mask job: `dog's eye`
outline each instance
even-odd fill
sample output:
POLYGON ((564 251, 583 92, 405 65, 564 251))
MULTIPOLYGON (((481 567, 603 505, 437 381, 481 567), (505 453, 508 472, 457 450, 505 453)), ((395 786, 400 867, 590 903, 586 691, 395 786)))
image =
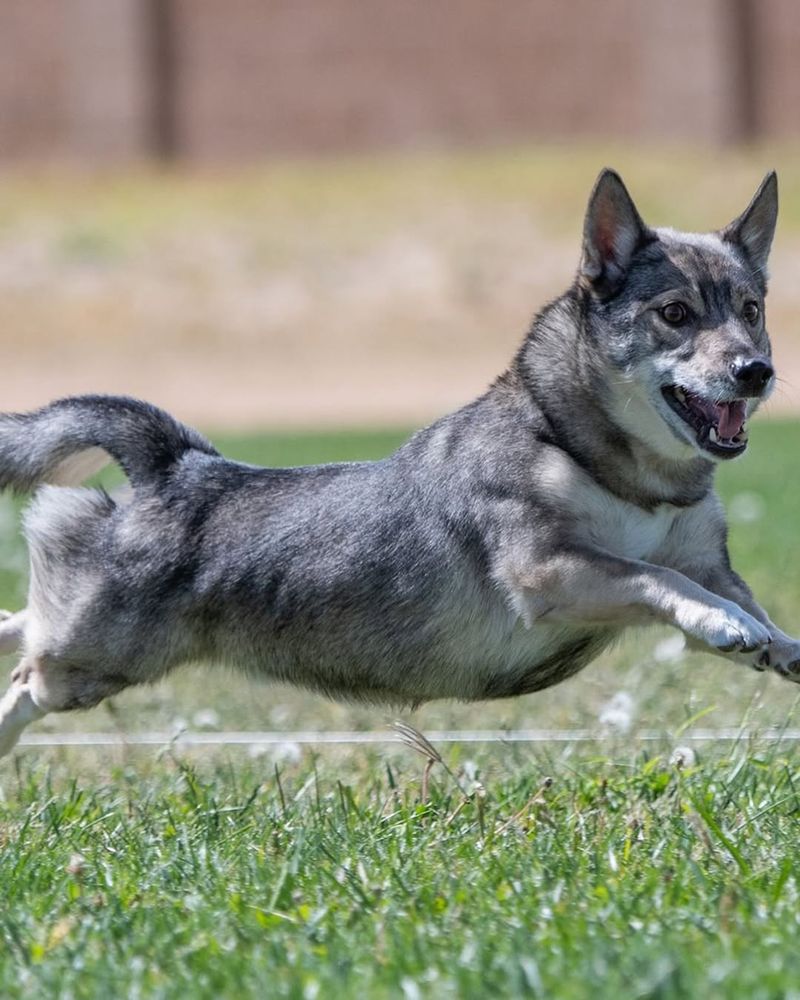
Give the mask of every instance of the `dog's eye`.
POLYGON ((678 302, 671 302, 660 309, 660 315, 669 325, 676 326, 683 325, 687 320, 689 316, 689 312, 686 306, 678 302))
POLYGON ((753 325, 758 321, 760 314, 760 310, 758 304, 754 301, 749 301, 744 304, 742 311, 742 315, 744 319, 748 324, 753 325))

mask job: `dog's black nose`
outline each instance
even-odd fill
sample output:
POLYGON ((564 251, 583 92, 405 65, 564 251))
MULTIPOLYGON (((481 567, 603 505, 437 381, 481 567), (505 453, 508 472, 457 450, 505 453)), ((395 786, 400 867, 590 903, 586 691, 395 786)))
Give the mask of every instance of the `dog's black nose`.
POLYGON ((763 356, 749 359, 738 358, 730 364, 731 374, 743 391, 755 394, 760 394, 774 375, 774 368, 768 359, 763 356))

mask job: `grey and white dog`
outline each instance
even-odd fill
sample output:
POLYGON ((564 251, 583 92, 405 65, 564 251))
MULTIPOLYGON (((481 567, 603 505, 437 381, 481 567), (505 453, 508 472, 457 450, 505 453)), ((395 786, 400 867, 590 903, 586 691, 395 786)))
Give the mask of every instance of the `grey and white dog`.
POLYGON ((9 752, 26 724, 48 712, 88 707, 130 685, 156 680, 186 661, 209 660, 337 696, 409 704, 438 698, 483 699, 518 695, 552 685, 581 669, 626 626, 659 621, 675 625, 693 642, 742 663, 800 680, 800 645, 773 624, 729 565, 724 514, 713 487, 714 463, 741 455, 747 447, 746 422, 775 381, 764 317, 766 266, 777 215, 777 182, 770 173, 743 214, 719 233, 700 235, 646 227, 618 175, 606 169, 599 177, 587 207, 581 265, 571 289, 540 313, 508 369, 481 397, 420 432, 384 461, 267 470, 227 461, 203 437, 149 404, 123 397, 89 396, 64 399, 31 413, 0 416, 0 487, 38 491, 24 518, 31 563, 29 605, 0 623, 0 643, 5 652, 20 647, 22 656, 0 705, 0 752, 9 752), (96 456, 117 460, 131 483, 126 497, 63 484, 81 482, 96 456))

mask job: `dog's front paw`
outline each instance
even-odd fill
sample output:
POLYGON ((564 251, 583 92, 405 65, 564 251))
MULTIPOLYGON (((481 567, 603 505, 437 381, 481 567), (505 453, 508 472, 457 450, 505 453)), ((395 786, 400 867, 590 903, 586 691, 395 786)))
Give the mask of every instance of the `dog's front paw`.
POLYGON ((771 669, 781 676, 796 683, 800 683, 800 642, 784 635, 780 635, 774 640, 769 649, 762 652, 756 659, 754 666, 761 670, 771 669))
POLYGON ((757 653, 756 661, 762 656, 772 641, 772 637, 767 627, 732 602, 726 601, 722 607, 706 610, 694 625, 694 629, 685 629, 696 638, 723 653, 757 653))

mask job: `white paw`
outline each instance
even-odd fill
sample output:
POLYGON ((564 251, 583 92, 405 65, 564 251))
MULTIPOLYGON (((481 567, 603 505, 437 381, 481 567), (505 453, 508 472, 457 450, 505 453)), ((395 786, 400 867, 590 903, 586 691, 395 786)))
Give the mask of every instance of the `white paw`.
POLYGON ((722 607, 704 611, 685 631, 706 644, 722 652, 739 653, 757 652, 761 656, 771 642, 772 637, 767 627, 732 602, 725 601, 722 607))

